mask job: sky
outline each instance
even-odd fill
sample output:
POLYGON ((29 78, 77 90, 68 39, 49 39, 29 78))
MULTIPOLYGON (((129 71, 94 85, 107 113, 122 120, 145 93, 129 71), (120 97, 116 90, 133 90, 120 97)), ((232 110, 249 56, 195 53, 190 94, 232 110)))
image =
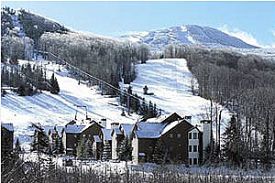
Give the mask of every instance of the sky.
POLYGON ((142 31, 147 31, 187 24, 194 24, 204 26, 208 26, 219 29, 231 35, 238 37, 251 44, 258 46, 271 47, 272 45, 275 49, 275 2, 184 2, 180 1, 172 2, 141 1, 137 2, 118 2, 74 1, 46 1, 40 2, 30 1, 26 2, 22 1, 17 2, 13 1, 2 1, 1 6, 8 6, 15 9, 23 8, 55 20, 64 25, 74 30, 85 31, 108 36, 116 36, 142 31))

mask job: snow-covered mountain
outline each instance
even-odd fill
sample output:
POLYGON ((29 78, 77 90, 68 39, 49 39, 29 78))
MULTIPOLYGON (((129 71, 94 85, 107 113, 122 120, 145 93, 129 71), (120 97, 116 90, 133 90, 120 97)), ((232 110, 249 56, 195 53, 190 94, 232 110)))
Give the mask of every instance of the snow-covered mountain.
POLYGON ((160 50, 171 44, 186 44, 190 45, 194 44, 199 45, 220 47, 220 46, 240 48, 256 48, 256 47, 245 42, 238 38, 229 35, 219 30, 210 27, 206 27, 195 25, 185 25, 181 26, 177 26, 164 29, 157 30, 137 33, 129 35, 125 35, 121 36, 122 38, 133 42, 142 43, 146 44, 151 47, 155 50, 160 50))

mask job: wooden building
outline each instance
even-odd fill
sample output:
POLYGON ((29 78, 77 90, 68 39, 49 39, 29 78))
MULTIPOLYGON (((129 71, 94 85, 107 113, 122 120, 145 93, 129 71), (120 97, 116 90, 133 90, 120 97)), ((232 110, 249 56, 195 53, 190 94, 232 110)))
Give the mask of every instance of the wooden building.
MULTIPOLYGON (((133 129, 132 133, 132 146, 133 148, 132 155, 134 163, 147 162, 152 162, 154 154, 156 150, 157 143, 161 142, 161 145, 164 151, 164 156, 165 162, 170 163, 183 163, 191 165, 197 165, 202 162, 203 150, 203 133, 196 127, 187 121, 190 117, 186 119, 181 117, 175 113, 165 119, 161 122, 140 122, 136 123, 133 129)), ((203 124, 207 126, 207 123, 203 124)))
POLYGON ((63 142, 65 149, 65 153, 68 155, 72 155, 76 156, 76 153, 77 147, 81 139, 89 140, 93 142, 98 144, 92 146, 97 149, 93 149, 94 153, 95 152, 93 159, 94 158, 100 159, 99 154, 101 154, 102 148, 98 137, 102 137, 102 131, 101 128, 103 127, 96 122, 92 120, 89 124, 85 125, 69 124, 65 125, 65 127, 63 133, 63 142))

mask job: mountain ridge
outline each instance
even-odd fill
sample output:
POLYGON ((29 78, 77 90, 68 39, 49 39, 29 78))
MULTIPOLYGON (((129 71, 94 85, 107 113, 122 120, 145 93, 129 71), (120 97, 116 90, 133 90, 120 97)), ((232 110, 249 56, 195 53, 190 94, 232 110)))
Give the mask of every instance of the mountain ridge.
POLYGON ((160 50, 171 44, 184 45, 200 45, 212 47, 216 47, 219 46, 224 47, 247 48, 259 48, 249 44, 240 39, 227 34, 217 29, 208 26, 190 25, 182 25, 180 26, 176 26, 149 31, 135 33, 135 34, 122 35, 121 38, 133 42, 146 44, 154 50, 160 50))

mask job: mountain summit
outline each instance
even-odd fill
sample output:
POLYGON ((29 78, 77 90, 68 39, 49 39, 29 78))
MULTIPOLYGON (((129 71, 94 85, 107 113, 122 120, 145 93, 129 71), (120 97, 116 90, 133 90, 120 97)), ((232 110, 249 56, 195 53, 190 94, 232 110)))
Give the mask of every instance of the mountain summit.
POLYGON ((177 26, 164 29, 157 30, 146 32, 135 33, 135 34, 120 36, 123 38, 133 42, 142 43, 146 44, 156 50, 159 50, 170 44, 185 44, 189 45, 194 44, 215 47, 220 46, 240 48, 256 48, 256 46, 251 45, 245 42, 238 38, 229 35, 219 30, 210 27, 206 27, 195 25, 184 25, 182 26, 177 26))

